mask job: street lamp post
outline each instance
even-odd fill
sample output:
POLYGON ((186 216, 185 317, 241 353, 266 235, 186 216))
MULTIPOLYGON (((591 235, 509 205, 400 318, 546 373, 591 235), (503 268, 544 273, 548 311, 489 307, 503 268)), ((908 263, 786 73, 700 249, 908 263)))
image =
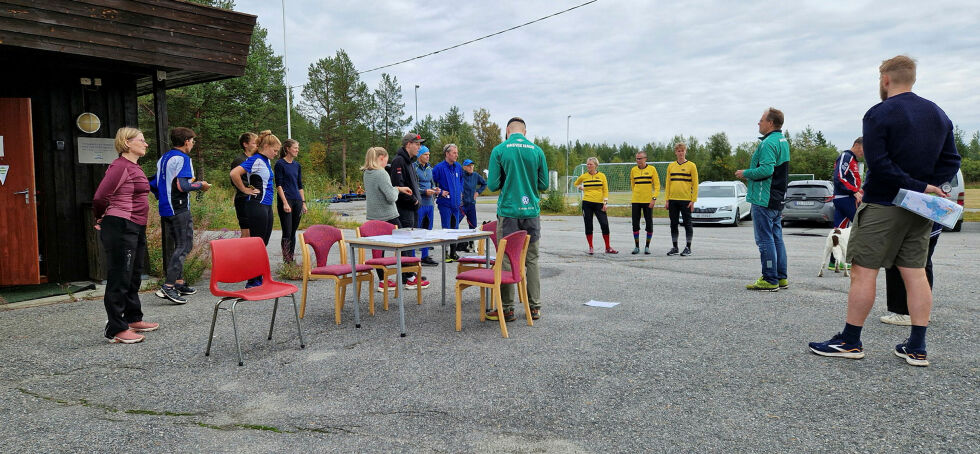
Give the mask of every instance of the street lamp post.
POLYGON ((569 132, 570 121, 571 115, 568 115, 566 121, 566 170, 566 193, 568 193, 568 189, 569 171, 568 169, 569 161, 570 139, 569 132))
POLYGON ((291 96, 288 75, 288 65, 286 61, 286 29, 285 6, 285 0, 282 0, 283 36, 284 34, 283 52, 284 79, 286 90, 287 138, 291 138, 291 96))
POLYGON ((419 123, 418 112, 418 90, 421 86, 417 84, 415 86, 415 115, 416 125, 417 127, 419 123))

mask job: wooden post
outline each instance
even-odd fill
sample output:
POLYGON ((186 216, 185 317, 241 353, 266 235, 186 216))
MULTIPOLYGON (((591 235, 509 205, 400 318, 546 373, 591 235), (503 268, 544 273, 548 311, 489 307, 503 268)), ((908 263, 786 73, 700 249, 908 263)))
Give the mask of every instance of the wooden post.
MULTIPOLYGON (((169 123, 167 109, 166 82, 166 71, 158 70, 153 78, 153 85, 154 110, 155 126, 155 131, 158 153, 157 158, 161 157, 170 149, 169 132, 169 123)), ((175 246, 164 223, 161 220, 161 238, 163 269, 164 278, 165 278, 168 263, 175 246)))

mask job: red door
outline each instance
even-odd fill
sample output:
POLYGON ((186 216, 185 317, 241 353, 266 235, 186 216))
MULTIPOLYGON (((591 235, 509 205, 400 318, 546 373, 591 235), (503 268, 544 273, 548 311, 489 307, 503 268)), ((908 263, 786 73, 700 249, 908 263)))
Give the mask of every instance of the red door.
POLYGON ((40 284, 38 236, 34 172, 34 156, 30 98, 0 98, 0 182, 0 276, 0 285, 40 284))

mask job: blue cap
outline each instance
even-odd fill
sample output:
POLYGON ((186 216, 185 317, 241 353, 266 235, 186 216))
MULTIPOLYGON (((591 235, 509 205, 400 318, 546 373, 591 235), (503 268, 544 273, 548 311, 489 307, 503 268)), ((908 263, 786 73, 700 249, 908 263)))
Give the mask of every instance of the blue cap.
POLYGON ((430 151, 427 146, 422 145, 419 150, 419 155, 425 154, 430 152, 430 151))
POLYGON ((471 159, 467 159, 462 162, 462 166, 467 166, 473 164, 474 164, 474 160, 473 162, 471 159))

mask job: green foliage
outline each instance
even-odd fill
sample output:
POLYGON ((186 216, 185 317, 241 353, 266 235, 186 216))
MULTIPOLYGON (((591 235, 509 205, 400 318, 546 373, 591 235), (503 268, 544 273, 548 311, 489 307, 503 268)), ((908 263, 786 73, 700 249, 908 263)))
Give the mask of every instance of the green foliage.
POLYGON ((545 212, 558 214, 560 213, 564 213, 566 209, 564 194, 559 190, 549 190, 542 198, 540 204, 540 209, 545 212))
POLYGON ((292 280, 294 281, 303 279, 303 267, 295 263, 286 263, 284 262, 279 264, 279 265, 275 271, 276 280, 292 280))
POLYGON ((375 137, 374 141, 390 151, 397 150, 404 130, 412 121, 412 117, 405 117, 404 109, 405 105, 402 101, 402 89, 398 82, 397 78, 388 74, 382 74, 382 78, 374 92, 371 107, 371 124, 375 137))
POLYGON ((961 162, 961 169, 965 182, 972 184, 980 182, 980 160, 964 157, 961 162))

